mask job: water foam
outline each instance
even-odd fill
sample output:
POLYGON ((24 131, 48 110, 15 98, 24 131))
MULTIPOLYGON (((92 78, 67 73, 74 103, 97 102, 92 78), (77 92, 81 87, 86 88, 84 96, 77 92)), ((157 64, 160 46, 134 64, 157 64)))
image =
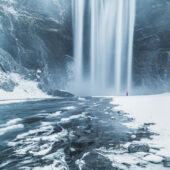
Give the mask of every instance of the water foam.
POLYGON ((18 118, 17 119, 13 119, 9 121, 5 124, 0 125, 0 136, 6 134, 8 132, 14 131, 18 129, 23 129, 24 127, 24 125, 22 124, 16 124, 22 121, 22 119, 18 118))

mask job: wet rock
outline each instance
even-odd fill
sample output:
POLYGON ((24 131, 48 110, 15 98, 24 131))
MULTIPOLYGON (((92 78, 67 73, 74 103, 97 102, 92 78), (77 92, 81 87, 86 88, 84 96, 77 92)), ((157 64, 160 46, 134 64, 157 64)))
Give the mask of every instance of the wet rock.
POLYGON ((10 79, 3 81, 1 78, 0 83, 0 89, 2 89, 8 92, 12 92, 14 89, 16 85, 16 83, 15 83, 11 80, 10 79))
POLYGON ((148 144, 130 144, 128 147, 129 154, 130 153, 143 152, 149 152, 150 148, 148 144))
POLYGON ((155 125, 155 123, 144 123, 144 126, 151 126, 155 125))
POLYGON ((48 92, 48 95, 56 96, 61 97, 74 97, 74 95, 70 93, 65 91, 56 90, 52 91, 52 90, 48 92))
POLYGON ((88 169, 95 170, 105 170, 103 169, 112 170, 121 170, 117 167, 113 167, 112 164, 112 162, 107 158, 101 155, 96 152, 92 152, 90 153, 84 158, 85 164, 82 169, 85 170, 90 170, 88 169))
POLYGON ((142 163, 137 163, 136 165, 143 168, 146 168, 146 165, 148 164, 142 163))
POLYGON ((170 156, 169 158, 165 158, 163 161, 164 168, 165 167, 170 167, 170 156))

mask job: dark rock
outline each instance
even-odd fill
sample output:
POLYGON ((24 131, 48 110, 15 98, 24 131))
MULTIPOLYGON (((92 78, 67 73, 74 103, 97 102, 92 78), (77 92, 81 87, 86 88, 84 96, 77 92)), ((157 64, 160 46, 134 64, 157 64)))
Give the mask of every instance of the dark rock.
POLYGON ((150 148, 148 144, 130 144, 128 148, 129 153, 143 152, 149 152, 150 148))
POLYGON ((71 9, 72 4, 70 0, 62 0, 56 1, 52 0, 48 0, 48 4, 45 0, 38 1, 40 0, 16 0, 15 2, 11 2, 4 0, 0 1, 0 35, 1 39, 0 44, 0 71, 9 72, 16 72, 23 75, 24 72, 36 72, 39 68, 42 72, 39 76, 39 83, 43 88, 45 92, 51 89, 56 89, 65 87, 67 82, 67 76, 69 71, 68 65, 72 59, 73 44, 72 43, 72 14, 71 16, 72 7, 71 9), (14 12, 9 11, 8 8, 13 10, 14 12))
POLYGON ((138 85, 147 86, 149 91, 154 90, 160 89, 160 91, 166 90, 164 89, 169 87, 169 82, 170 84, 169 77, 170 67, 169 44, 170 44, 169 40, 170 33, 169 29, 170 23, 169 17, 170 13, 170 5, 169 0, 145 0, 139 1, 136 5, 137 11, 136 16, 134 44, 134 74, 133 73, 135 83, 138 85), (162 87, 161 89, 158 87, 162 87), (166 86, 165 84, 166 81, 166 86))
POLYGON ((11 80, 9 80, 5 82, 1 82, 0 80, 0 89, 2 89, 8 92, 12 92, 13 91, 16 84, 17 83, 15 83, 11 80))
POLYGON ((49 91, 48 94, 49 95, 61 97, 74 97, 74 95, 70 93, 65 91, 55 90, 53 91, 49 91))
POLYGON ((84 159, 85 163, 84 167, 81 169, 86 170, 90 170, 88 169, 95 170, 106 170, 104 169, 109 170, 121 170, 117 167, 113 167, 112 164, 112 162, 107 158, 101 155, 96 152, 91 152, 91 153, 87 155, 84 159))
POLYGON ((170 167, 170 158, 165 158, 163 161, 164 168, 165 167, 170 167))
POLYGON ((155 125, 155 123, 144 123, 144 126, 151 126, 155 125))
POLYGON ((126 163, 121 163, 124 165, 128 168, 132 167, 131 166, 130 164, 126 163))
POLYGON ((146 168, 146 164, 144 163, 137 163, 136 165, 143 168, 146 168))

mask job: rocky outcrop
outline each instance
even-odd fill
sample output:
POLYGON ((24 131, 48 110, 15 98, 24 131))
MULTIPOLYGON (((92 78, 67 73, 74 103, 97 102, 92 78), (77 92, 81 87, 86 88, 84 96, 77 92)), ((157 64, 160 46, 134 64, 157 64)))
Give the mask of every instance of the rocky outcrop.
POLYGON ((130 144, 128 147, 129 154, 130 153, 143 152, 149 152, 150 148, 148 144, 130 144))
POLYGON ((18 64, 10 54, 11 53, 9 53, 1 48, 0 49, 0 71, 6 73, 14 72, 19 73, 25 74, 28 73, 27 69, 26 69, 21 65, 18 64))
POLYGON ((170 158, 165 158, 163 161, 164 168, 165 167, 169 167, 170 169, 170 158))
POLYGON ((10 79, 10 78, 7 74, 0 72, 0 89, 2 89, 6 91, 11 92, 13 91, 15 86, 16 86, 16 83, 10 79))
POLYGON ((59 90, 52 90, 48 92, 47 91, 48 95, 49 95, 61 97, 74 97, 74 95, 68 92, 59 90))
POLYGON ((136 22, 134 42, 134 59, 133 70, 134 82, 136 86, 141 86, 152 91, 160 91, 160 92, 168 90, 170 86, 170 46, 170 40, 169 42, 170 34, 170 22, 169 18, 170 14, 170 4, 169 0, 143 0, 136 3, 137 7, 136 18, 136 22), (160 88, 161 85, 161 90, 160 88))
POLYGON ((88 154, 84 159, 85 163, 86 162, 84 166, 83 167, 84 170, 94 169, 103 170, 105 169, 110 170, 121 170, 121 169, 117 167, 113 167, 112 164, 112 162, 107 158, 96 152, 92 152, 88 154))
MULTIPOLYGON (((0 48, 7 53, 6 57, 11 56, 9 60, 12 58, 18 65, 17 69, 22 67, 30 71, 30 74, 34 73, 38 70, 41 70, 38 80, 42 87, 44 91, 64 87, 67 81, 68 69, 67 64, 72 60, 70 56, 72 56, 72 35, 71 2, 70 0, 48 0, 48 2, 45 0, 41 0, 41 2, 38 0, 17 0, 15 1, 1 0, 0 5, 0 34, 1 38, 0 43, 0 48)), ((21 75, 23 73, 20 69, 21 75)), ((1 50, 0 53, 1 56, 1 50)))

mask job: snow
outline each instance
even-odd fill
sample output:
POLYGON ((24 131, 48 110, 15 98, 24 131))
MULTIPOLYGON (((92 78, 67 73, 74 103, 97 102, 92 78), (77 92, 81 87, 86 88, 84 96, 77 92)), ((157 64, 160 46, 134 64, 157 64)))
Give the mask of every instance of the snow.
POLYGON ((161 163, 163 160, 163 158, 159 156, 153 155, 149 155, 145 157, 144 156, 144 160, 157 164, 157 163, 161 163))
POLYGON ((121 110, 127 113, 129 113, 129 116, 134 118, 136 120, 127 124, 126 125, 130 127, 136 127, 136 128, 141 126, 145 123, 154 123, 156 124, 149 127, 150 131, 157 133, 158 135, 152 136, 154 140, 144 139, 140 142, 148 143, 151 147, 156 147, 161 149, 155 152, 157 155, 162 156, 170 157, 170 146, 169 148, 170 139, 170 93, 166 93, 164 94, 155 95, 137 96, 122 96, 114 97, 112 104, 119 104, 116 108, 117 110, 121 110))
POLYGON ((42 90, 38 88, 38 83, 30 80, 26 80, 22 78, 21 78, 19 74, 12 73, 9 75, 11 80, 17 84, 19 84, 14 88, 13 92, 8 92, 1 89, 0 90, 0 104, 4 104, 15 103, 22 102, 29 99, 35 99, 50 98, 52 97, 48 95, 41 91, 42 90))

